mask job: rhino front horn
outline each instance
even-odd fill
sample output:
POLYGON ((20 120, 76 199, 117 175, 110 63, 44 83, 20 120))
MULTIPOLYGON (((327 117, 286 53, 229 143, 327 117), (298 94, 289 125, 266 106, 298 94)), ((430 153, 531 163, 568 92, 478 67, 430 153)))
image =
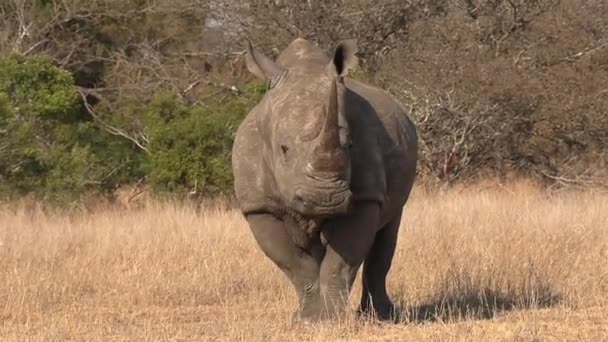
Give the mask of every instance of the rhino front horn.
POLYGON ((339 116, 338 95, 336 81, 332 80, 327 109, 325 112, 325 118, 321 132, 315 143, 313 151, 313 161, 312 165, 314 170, 324 172, 341 172, 346 166, 346 161, 345 157, 340 149, 339 128, 339 116))

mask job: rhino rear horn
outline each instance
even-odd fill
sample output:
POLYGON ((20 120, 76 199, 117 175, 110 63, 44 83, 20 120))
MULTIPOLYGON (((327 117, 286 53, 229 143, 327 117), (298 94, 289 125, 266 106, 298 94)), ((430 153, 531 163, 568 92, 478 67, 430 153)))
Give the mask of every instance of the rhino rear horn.
POLYGON ((257 77, 263 79, 267 80, 271 80, 279 76, 284 73, 284 69, 282 68, 269 58, 267 57, 252 46, 251 42, 247 39, 247 51, 245 59, 248 70, 257 77))

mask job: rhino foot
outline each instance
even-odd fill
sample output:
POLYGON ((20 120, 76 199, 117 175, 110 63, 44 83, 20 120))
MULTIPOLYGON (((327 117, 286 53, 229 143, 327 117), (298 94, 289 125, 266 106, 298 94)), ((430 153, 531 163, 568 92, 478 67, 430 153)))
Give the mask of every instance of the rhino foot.
POLYGON ((399 315, 399 311, 396 306, 389 302, 387 303, 376 304, 373 306, 367 305, 364 307, 360 307, 357 312, 360 317, 370 319, 374 319, 385 322, 397 322, 399 315))

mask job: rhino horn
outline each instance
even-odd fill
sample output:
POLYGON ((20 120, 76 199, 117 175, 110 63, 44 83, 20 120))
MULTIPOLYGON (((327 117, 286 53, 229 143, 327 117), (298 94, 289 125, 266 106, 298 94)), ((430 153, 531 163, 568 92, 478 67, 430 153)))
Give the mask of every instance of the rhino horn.
POLYGON ((314 170, 324 172, 330 172, 332 173, 341 171, 345 166, 342 154, 338 152, 340 147, 339 128, 339 110, 338 91, 336 81, 332 80, 329 98, 329 102, 326 108, 325 117, 321 132, 315 143, 313 151, 313 161, 312 165, 314 170))

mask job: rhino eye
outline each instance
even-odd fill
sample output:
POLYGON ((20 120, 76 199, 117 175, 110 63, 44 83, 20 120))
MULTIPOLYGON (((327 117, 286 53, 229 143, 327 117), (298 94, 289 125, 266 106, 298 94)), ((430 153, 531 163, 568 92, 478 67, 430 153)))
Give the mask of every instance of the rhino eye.
POLYGON ((289 149, 286 145, 280 145, 281 151, 282 149, 283 154, 286 154, 289 149))

